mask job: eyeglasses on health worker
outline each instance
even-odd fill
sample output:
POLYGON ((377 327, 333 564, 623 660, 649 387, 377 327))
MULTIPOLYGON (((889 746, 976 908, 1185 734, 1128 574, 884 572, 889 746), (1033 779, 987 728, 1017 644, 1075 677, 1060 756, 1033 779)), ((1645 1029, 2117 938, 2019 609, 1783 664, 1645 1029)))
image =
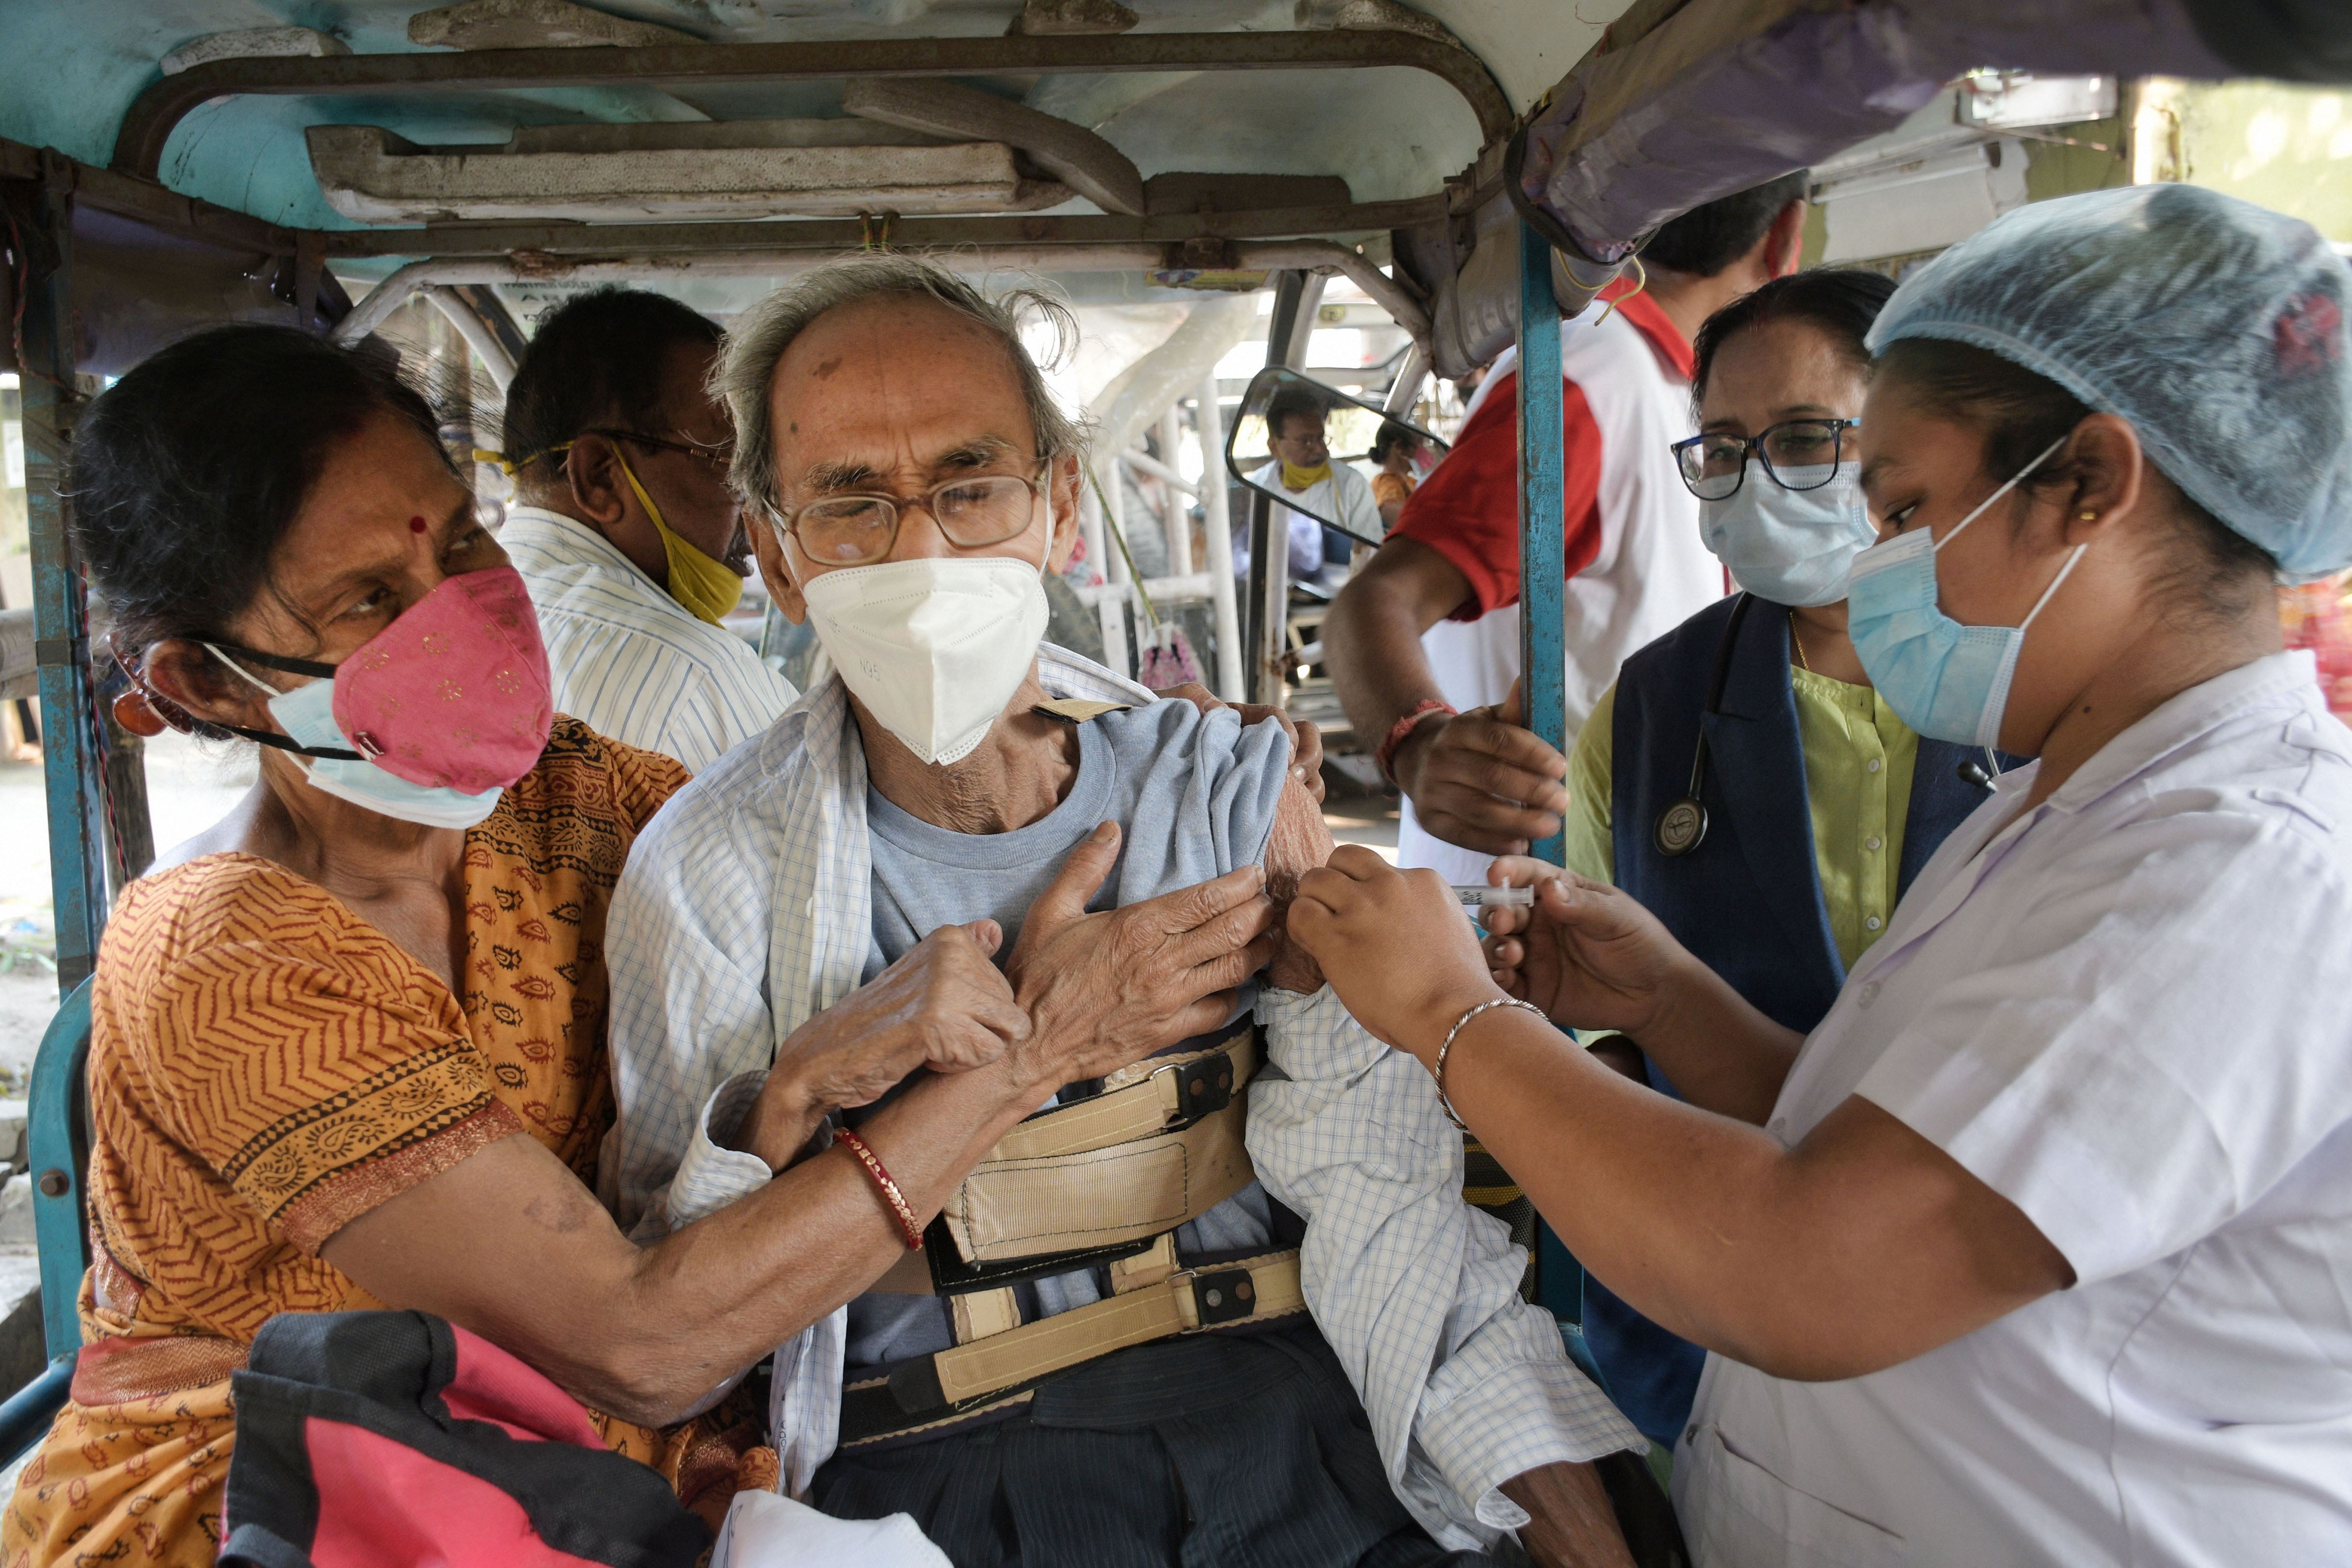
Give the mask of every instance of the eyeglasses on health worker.
MULTIPOLYGON (((1702 537, 1741 588, 1633 655, 1597 705, 1570 754, 1565 835, 1569 869, 1629 892, 1684 946, 1775 1024, 1808 1031, 1827 1014, 1850 967, 1880 936, 1899 896, 1937 847, 1985 798, 1990 777, 1976 748, 1917 737, 1871 683, 1846 633, 1848 565, 1875 537, 1864 503, 1857 438, 1870 363, 1864 337, 1895 286, 1879 273, 1820 268, 1773 280, 1710 316, 1696 335, 1694 392, 1701 433, 1675 447, 1684 481, 1699 500, 1702 537)), ((1612 1398, 1643 1432, 1670 1449, 1688 1422, 1705 1352, 1643 1318, 1597 1279, 1584 1300, 1583 1330, 1612 1398)), ((1621 1069, 1672 1095, 1673 1081, 1619 1036, 1593 1047, 1621 1069)))
MULTIPOLYGON (((2341 998, 2352 973, 2352 735, 2326 711, 2308 653, 2282 653, 2272 585, 2352 565, 2352 359, 2346 265, 2308 226, 2210 192, 2158 184, 2024 206, 1922 268, 1881 313, 1858 447, 1879 541, 1850 570, 1849 631, 1875 687, 1922 736, 2032 756, 1937 850, 1810 1036, 1767 1017, 1620 890, 1551 874, 1531 911, 1493 910, 1485 954, 1444 887, 1345 847, 1304 880, 1288 921, 1360 1021, 1417 1058, 1591 1272, 1634 1310, 1712 1352, 1676 1455, 1675 1501, 1701 1568, 1807 1564, 2293 1565, 2352 1563, 2352 1063, 2341 998), (1555 1022, 1630 1034, 1685 1097, 1657 1095, 1567 1044, 1555 1022)), ((1519 860, 1496 874, 1524 882, 1550 869, 1519 860)))

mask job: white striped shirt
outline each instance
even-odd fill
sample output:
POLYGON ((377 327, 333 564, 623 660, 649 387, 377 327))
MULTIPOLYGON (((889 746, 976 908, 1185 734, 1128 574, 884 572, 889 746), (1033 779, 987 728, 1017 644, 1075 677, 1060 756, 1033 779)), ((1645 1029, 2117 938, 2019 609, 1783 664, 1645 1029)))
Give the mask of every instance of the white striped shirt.
POLYGON ((575 520, 541 508, 510 507, 498 539, 523 579, 536 607, 550 662, 554 708, 618 741, 674 757, 697 773, 736 745, 765 730, 798 698, 791 683, 765 666, 741 638, 689 613, 599 533, 575 520))
MULTIPOLYGON (((1366 1034, 1327 987, 1308 996, 1264 989, 1256 1008, 1270 1065, 1250 1086, 1246 1143, 1265 1188, 1307 1219, 1300 1271, 1311 1314, 1358 1387, 1397 1496, 1438 1542, 1456 1550, 1487 1547, 1527 1516, 1496 1489, 1531 1468, 1644 1447, 1639 1434, 1568 1360, 1551 1317, 1516 1293, 1526 1258, 1498 1223, 1462 1202, 1462 1140, 1444 1120, 1428 1073, 1366 1034)), ((605 943, 611 982, 610 1047, 620 1117, 600 1160, 600 1195, 641 1238, 704 1216, 767 1184, 767 1163, 718 1142, 739 1123, 786 1037, 860 984, 872 942, 866 765, 840 679, 830 676, 771 730, 676 795, 636 842, 611 909, 605 943)), ((788 1490, 799 1496, 837 1442, 846 1313, 837 1309, 777 1352, 771 1419, 788 1490)), ((1049 644, 1039 650, 1040 682, 1055 696, 1146 703, 1151 693, 1049 644)))

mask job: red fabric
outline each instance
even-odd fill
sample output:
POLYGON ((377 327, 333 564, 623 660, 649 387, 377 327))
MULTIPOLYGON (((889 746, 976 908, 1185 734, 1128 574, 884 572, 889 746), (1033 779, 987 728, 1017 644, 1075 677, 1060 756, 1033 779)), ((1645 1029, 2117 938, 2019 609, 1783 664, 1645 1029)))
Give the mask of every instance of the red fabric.
POLYGON ((563 1442, 593 1449, 604 1447, 583 1406, 550 1380, 500 1348, 453 1323, 457 1353, 456 1377, 441 1394, 452 1418, 492 1423, 518 1439, 563 1442))
MULTIPOLYGON (((1647 339, 1653 348, 1687 382, 1696 379, 1695 350, 1654 299, 1645 293, 1636 293, 1616 299, 1616 310, 1647 339)), ((1603 300, 1611 298, 1604 290, 1603 300)))
POLYGON ((384 1568, 385 1564, 435 1564, 438 1568, 597 1568, 591 1561, 551 1548, 540 1537, 521 1504, 497 1486, 360 1426, 314 1416, 306 1421, 308 1460, 321 1506, 309 1556, 315 1568, 384 1568))
MULTIPOLYGON (((1518 484, 1519 473, 1516 374, 1503 377, 1464 428, 1454 446, 1408 500, 1390 538, 1410 538, 1439 552, 1463 574, 1473 595, 1452 613, 1452 619, 1472 620, 1519 599, 1518 484)), ((1601 520, 1597 501, 1602 444, 1581 388, 1570 381, 1563 385, 1563 541, 1566 574, 1572 576, 1592 563, 1601 546, 1601 520)))
MULTIPOLYGON (((1517 500, 1519 471, 1516 373, 1498 381, 1464 428, 1451 451, 1407 500, 1390 538, 1408 537, 1439 552, 1463 574, 1473 594, 1449 618, 1468 621, 1518 601, 1520 590, 1517 500)), ((1563 538, 1565 575, 1574 576, 1596 560, 1602 537, 1597 496, 1601 467, 1601 437, 1580 384, 1563 380, 1563 538)), ((1615 298, 1614 307, 1686 381, 1696 374, 1692 348, 1658 305, 1644 293, 1615 298)))

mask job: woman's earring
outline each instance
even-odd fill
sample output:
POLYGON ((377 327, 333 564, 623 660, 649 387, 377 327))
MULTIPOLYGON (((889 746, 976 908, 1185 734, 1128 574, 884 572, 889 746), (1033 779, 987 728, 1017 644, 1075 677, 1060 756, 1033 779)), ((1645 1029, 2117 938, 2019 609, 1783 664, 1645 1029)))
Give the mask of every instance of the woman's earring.
POLYGON ((2095 522, 2098 519, 2098 515, 2095 510, 2084 510, 2078 514, 2080 521, 2087 522, 2095 522))

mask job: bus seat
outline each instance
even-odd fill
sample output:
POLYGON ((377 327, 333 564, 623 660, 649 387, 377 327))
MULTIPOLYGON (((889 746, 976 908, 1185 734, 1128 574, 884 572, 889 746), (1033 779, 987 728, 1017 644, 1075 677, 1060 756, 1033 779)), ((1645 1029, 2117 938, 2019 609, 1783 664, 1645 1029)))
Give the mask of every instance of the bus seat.
POLYGON ((40 1272, 43 1326, 49 1363, 41 1374, 0 1404, 0 1464, 11 1463, 43 1436, 68 1394, 72 1372, 81 1343, 77 1299, 90 1258, 83 1196, 89 1146, 86 1076, 91 1032, 89 983, 86 979, 65 998, 43 1038, 34 1064, 29 1092, 26 1149, 33 1175, 33 1205, 40 1272))

